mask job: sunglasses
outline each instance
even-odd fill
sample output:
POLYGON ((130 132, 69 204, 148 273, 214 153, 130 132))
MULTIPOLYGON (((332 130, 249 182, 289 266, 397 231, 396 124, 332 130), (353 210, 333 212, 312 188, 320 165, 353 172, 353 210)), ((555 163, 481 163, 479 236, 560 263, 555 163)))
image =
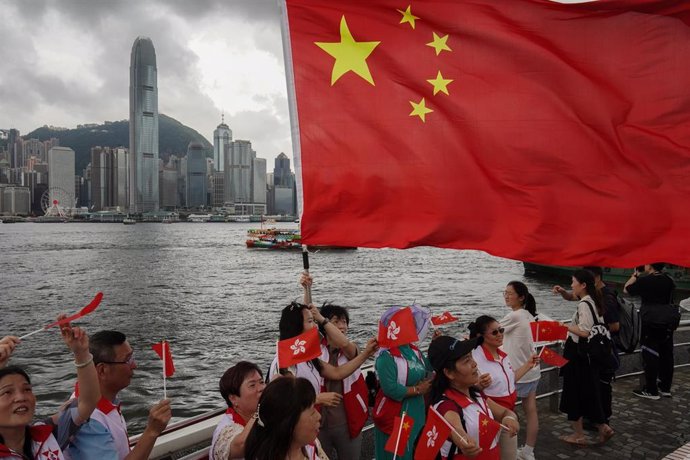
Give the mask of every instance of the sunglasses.
POLYGON ((505 330, 505 328, 501 327, 499 328, 494 330, 489 333, 494 336, 498 336, 500 334, 504 334, 505 330))

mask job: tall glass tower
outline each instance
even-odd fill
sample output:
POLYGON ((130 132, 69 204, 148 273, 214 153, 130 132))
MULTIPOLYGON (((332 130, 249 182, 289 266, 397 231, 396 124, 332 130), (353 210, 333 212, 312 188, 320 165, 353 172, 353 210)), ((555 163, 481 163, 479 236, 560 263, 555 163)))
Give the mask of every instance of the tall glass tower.
POLYGON ((155 50, 149 37, 138 37, 134 42, 131 53, 130 74, 130 108, 129 131, 130 165, 130 212, 144 212, 157 210, 159 206, 158 167, 159 159, 157 71, 155 50))
POLYGON ((226 146, 230 144, 232 140, 232 132, 226 123, 224 123, 224 116, 223 114, 221 123, 214 131, 214 162, 216 171, 224 171, 225 167, 224 163, 226 146))

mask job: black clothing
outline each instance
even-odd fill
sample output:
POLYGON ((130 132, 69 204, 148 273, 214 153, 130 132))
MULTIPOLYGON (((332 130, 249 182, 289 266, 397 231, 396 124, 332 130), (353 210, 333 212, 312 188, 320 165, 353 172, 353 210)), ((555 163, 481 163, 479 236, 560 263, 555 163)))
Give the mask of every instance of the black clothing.
POLYGON ((674 369, 673 340, 673 332, 667 329, 645 327, 643 323, 641 342, 642 357, 645 374, 645 390, 654 395, 658 394, 658 390, 666 392, 670 392, 674 369), (657 388, 657 377, 659 381, 657 388))
POLYGON ((582 417, 588 418, 591 422, 596 424, 605 423, 608 417, 602 399, 599 368, 595 363, 590 364, 588 359, 578 354, 577 344, 569 337, 564 346, 564 357, 570 361, 560 369, 560 374, 563 378, 563 387, 559 406, 559 410, 567 415, 569 421, 576 421, 582 417))
POLYGON ((651 305, 667 304, 671 303, 671 296, 675 288, 675 284, 672 278, 660 272, 655 272, 645 276, 640 276, 635 283, 631 284, 626 289, 629 294, 633 296, 640 296, 641 300, 642 306, 651 305))

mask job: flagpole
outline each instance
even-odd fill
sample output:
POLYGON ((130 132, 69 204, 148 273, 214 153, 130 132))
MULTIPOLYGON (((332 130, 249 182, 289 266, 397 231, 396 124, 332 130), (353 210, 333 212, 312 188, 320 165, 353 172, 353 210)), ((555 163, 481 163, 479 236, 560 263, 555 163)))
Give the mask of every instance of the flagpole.
POLYGON ((40 332, 47 330, 45 327, 43 327, 39 329, 24 335, 19 337, 20 340, 22 340, 40 332))
POLYGON ((164 339, 162 342, 163 365, 163 383, 164 399, 167 399, 166 375, 166 363, 167 359, 166 348, 167 343, 164 339))
MULTIPOLYGON (((302 254, 304 273, 307 276, 309 276, 309 265, 308 250, 306 245, 302 245, 302 254)), ((304 288, 305 290, 305 300, 308 304, 312 304, 311 286, 309 284, 305 284, 304 288)))
POLYGON ((401 418, 400 425, 397 436, 394 452, 393 460, 396 460, 397 456, 398 447, 399 447, 400 438, 403 426, 405 415, 406 417, 406 412, 404 411, 403 410, 401 418))

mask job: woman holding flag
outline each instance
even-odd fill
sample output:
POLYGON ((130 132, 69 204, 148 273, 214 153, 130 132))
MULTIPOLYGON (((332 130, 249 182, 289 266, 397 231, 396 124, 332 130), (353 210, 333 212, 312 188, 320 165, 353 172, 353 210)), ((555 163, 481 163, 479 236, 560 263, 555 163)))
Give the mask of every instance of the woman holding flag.
MULTIPOLYGON (((41 422, 31 424, 35 413, 36 401, 28 374, 20 368, 15 366, 5 367, 19 340, 15 337, 6 337, 0 340, 0 457, 27 459, 48 458, 58 460, 64 460, 62 450, 67 444, 70 438, 89 418, 101 397, 97 375, 92 356, 89 352, 89 339, 85 331, 66 322, 59 324, 62 338, 74 355, 74 362, 81 391, 76 407, 67 408, 41 422)), ((57 322, 67 317, 60 315, 57 322)))
MULTIPOLYGON (((539 360, 536 354, 532 353, 527 360, 521 367, 514 371, 507 354, 500 348, 503 344, 503 335, 505 330, 493 317, 482 315, 469 325, 470 338, 483 337, 482 345, 472 351, 473 358, 482 373, 479 386, 483 389, 485 395, 508 410, 513 411, 517 400, 516 381, 520 380, 526 373, 537 365, 539 360)), ((515 460, 517 456, 517 437, 506 431, 502 431, 500 440, 501 452, 501 460, 515 460)))
POLYGON ((376 359, 375 368, 380 384, 374 407, 373 417, 375 425, 375 454, 377 460, 399 459, 404 460, 412 460, 414 441, 424 425, 426 411, 424 397, 431 389, 431 366, 414 343, 424 339, 430 325, 430 314, 428 309, 415 305, 411 307, 394 306, 387 310, 380 319, 378 340, 382 350, 376 359))
POLYGON ((514 412, 486 397, 478 390, 480 376, 477 364, 471 354, 483 341, 482 337, 461 341, 448 336, 442 336, 431 342, 429 349, 429 359, 436 373, 433 385, 431 413, 439 414, 447 424, 452 426, 450 439, 444 443, 443 439, 434 438, 435 430, 420 438, 420 444, 428 446, 442 442, 440 449, 442 460, 463 460, 469 458, 484 460, 496 460, 500 459, 499 432, 501 428, 514 437, 519 430, 519 424, 514 412))
MULTIPOLYGON (((505 330, 503 341, 503 349, 507 354, 513 368, 519 368, 532 359, 535 349, 530 324, 537 316, 535 300, 525 284, 519 281, 511 281, 506 286, 503 294, 505 303, 512 311, 500 320, 500 324, 505 330)), ((525 446, 518 449, 517 460, 535 460, 533 451, 536 444, 539 426, 536 398, 536 393, 541 374, 539 366, 537 365, 528 370, 521 378, 516 378, 516 387, 517 397, 521 398, 526 420, 526 435, 525 446)))

